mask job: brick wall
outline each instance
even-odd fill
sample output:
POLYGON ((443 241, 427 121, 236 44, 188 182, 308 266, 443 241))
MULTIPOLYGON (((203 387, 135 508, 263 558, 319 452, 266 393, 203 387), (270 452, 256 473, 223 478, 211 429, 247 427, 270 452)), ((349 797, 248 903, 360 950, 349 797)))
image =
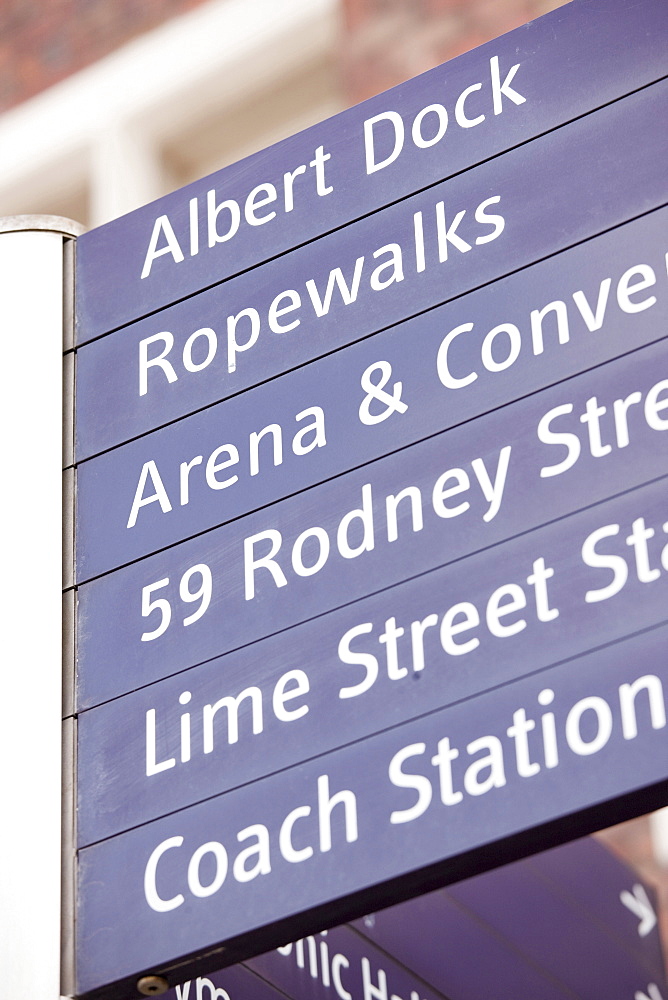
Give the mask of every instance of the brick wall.
POLYGON ((101 58, 131 39, 171 18, 200 5, 206 0, 0 0, 0 112, 4 111, 101 58))
POLYGON ((343 51, 343 80, 350 103, 356 103, 414 76, 562 5, 567 0, 343 0, 346 36, 343 51))

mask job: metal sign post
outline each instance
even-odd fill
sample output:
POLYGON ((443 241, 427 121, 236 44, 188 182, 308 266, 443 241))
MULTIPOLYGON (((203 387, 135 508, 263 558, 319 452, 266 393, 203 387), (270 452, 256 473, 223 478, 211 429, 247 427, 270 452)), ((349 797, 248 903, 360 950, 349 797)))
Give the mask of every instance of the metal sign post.
MULTIPOLYGON (((65 587, 65 607, 70 603, 72 580, 72 544, 61 546, 63 511, 71 503, 72 431, 72 341, 73 239, 84 230, 69 220, 47 216, 22 216, 0 219, 0 319, 4 356, 0 369, 0 400, 3 456, 2 535, 3 572, 0 576, 2 619, 2 688, 5 710, 0 735, 2 821, 0 835, 2 917, 0 933, 0 961, 3 971, 3 991, 7 997, 31 996, 38 1000, 53 1000, 60 995, 61 901, 61 740, 73 745, 71 705, 61 714, 62 694, 61 647, 64 639, 71 655, 70 636, 63 636, 61 587, 65 587), (65 412, 65 441, 63 446, 63 416, 65 412)), ((66 630, 73 627, 72 616, 65 614, 66 630)), ((66 774, 65 787, 71 787, 71 774, 66 774)))

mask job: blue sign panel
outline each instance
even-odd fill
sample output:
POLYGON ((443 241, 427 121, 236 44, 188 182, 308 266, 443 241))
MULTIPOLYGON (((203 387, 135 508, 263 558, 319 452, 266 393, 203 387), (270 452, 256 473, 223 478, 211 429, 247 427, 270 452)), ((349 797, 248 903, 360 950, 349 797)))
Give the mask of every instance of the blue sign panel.
MULTIPOLYGON (((419 574, 649 480, 665 471, 665 463, 656 460, 665 450, 667 379, 665 340, 636 352, 630 360, 619 359, 323 484, 79 588, 80 633, 79 638, 79 709, 85 708, 419 574)), ((156 531, 170 517, 159 510, 150 516, 156 531)))
MULTIPOLYGON (((80 344, 187 296, 515 146, 659 79, 668 72, 665 38, 668 27, 668 14, 664 0, 609 0, 604 4, 575 2, 455 60, 254 156, 82 237, 78 243, 78 340, 80 344)), ((600 158, 614 167, 620 142, 632 142, 620 131, 600 158)), ((629 197, 640 183, 628 184, 629 197)))
POLYGON ((390 1000, 391 995, 408 1000, 441 1000, 441 995, 412 969, 404 967, 368 939, 346 925, 307 939, 298 941, 252 960, 248 965, 287 995, 298 1000, 323 1000, 327 993, 333 993, 343 1000, 343 992, 359 1000, 376 996, 376 1000, 390 1000))
MULTIPOLYGON (((519 855, 538 831, 548 844, 591 828, 603 814, 634 809, 639 790, 659 802, 668 780, 665 751, 668 614, 668 361, 667 130, 658 127, 668 107, 666 0, 582 0, 386 95, 81 238, 78 255, 76 582, 77 586, 78 838, 77 995, 97 1000, 135 996, 138 975, 153 971, 175 982, 277 945, 392 902, 397 888, 407 896, 519 855)), ((560 979, 535 927, 535 953, 549 986, 528 974, 515 989, 556 1000, 581 989, 569 964, 560 979)), ((219 986, 201 978, 178 1000, 215 1000, 219 986)), ((399 968, 393 999, 415 1000, 407 973, 399 968)), ((629 950, 609 974, 625 982, 629 950)), ((564 901, 564 927, 581 919, 564 901)), ((257 1000, 271 1000, 274 988, 263 983, 257 1000)))
MULTIPOLYGON (((364 219, 321 240, 165 310, 81 350, 78 355, 77 456, 79 460, 233 394, 550 255, 666 203, 668 199, 663 165, 668 158, 668 136, 655 122, 666 117, 668 82, 662 82, 492 161, 364 219), (601 148, 615 148, 615 157, 601 157, 601 148)), ((564 278, 559 260, 541 265, 532 290, 529 275, 515 278, 535 310, 553 301, 541 295, 571 298, 571 308, 594 324, 597 307, 607 319, 607 278, 634 287, 641 279, 616 266, 615 275, 602 271, 597 287, 593 280, 598 250, 592 246, 592 285, 584 289, 579 281, 590 269, 576 269, 588 252, 581 247, 566 258, 564 278)), ((602 254, 629 239, 628 249, 650 240, 651 222, 626 235, 603 239, 602 254)), ((611 289, 610 311, 626 311, 611 289)), ((413 339, 410 324, 399 332, 404 339, 413 339)), ((441 323, 439 313, 423 318, 426 323, 441 323)), ((510 321, 505 308, 497 323, 510 321)), ((627 268, 642 261, 629 257, 627 268)), ((527 326, 529 308, 520 325, 527 326)))
MULTIPOLYGON (((525 990, 516 982, 526 965, 543 973, 550 982, 562 984, 570 996, 634 997, 652 982, 664 989, 665 975, 657 926, 641 939, 621 898, 635 891, 653 914, 648 892, 635 875, 590 837, 535 856, 368 916, 354 924, 358 930, 454 1000, 475 1000, 487 996, 544 996, 543 988, 525 990)), ((250 963, 262 968, 265 957, 250 963)), ((270 966, 279 965, 276 957, 270 966)))
MULTIPOLYGON (((203 413, 97 460, 80 471, 78 495, 80 538, 79 572, 82 578, 95 576, 269 504, 275 499, 322 482, 439 430, 449 416, 439 411, 435 392, 424 407, 419 381, 411 377, 410 352, 404 345, 394 367, 367 345, 363 345, 361 362, 348 379, 323 384, 318 405, 309 407, 309 387, 299 373, 291 378, 287 399, 273 382, 252 411, 245 397, 216 419, 203 413), (228 435, 240 444, 220 444, 228 435), (101 521, 106 531, 94 533, 101 521)), ((330 485, 333 496, 361 477, 374 491, 399 485, 418 454, 425 464, 420 478, 426 487, 425 475, 472 465, 472 476, 460 477, 462 495, 476 479, 475 470, 489 453, 486 469, 470 489, 489 505, 481 515, 486 525, 495 520, 504 497, 513 502, 513 489, 529 488, 534 478, 544 480, 539 487, 558 501, 570 468, 582 473, 588 457, 607 461, 590 463, 597 481, 601 467, 613 474, 617 463, 630 464, 626 485, 642 482, 656 473, 655 454, 665 429, 666 341, 661 342, 516 403, 509 410, 483 416, 370 466, 330 485), (636 393, 622 414, 621 391, 636 393), (601 414, 587 401, 593 393, 601 397, 601 414), (493 457, 482 442, 491 437, 498 450, 493 457), (450 464, 443 466, 444 449, 450 464)), ((307 513, 296 513, 309 497, 301 497, 280 509, 291 509, 293 522, 309 529, 307 513)), ((444 512, 437 502, 436 515, 445 521, 456 515, 444 512)), ((581 477, 576 488, 587 492, 587 480, 581 477)), ((236 531, 246 531, 247 522, 239 522, 236 531)), ((574 495, 563 512, 579 501, 574 495)))
MULTIPOLYGON (((565 892, 561 884, 545 883, 540 855, 533 861, 518 863, 489 873, 484 881, 472 879, 450 887, 449 894, 455 902, 467 906, 513 946, 527 951, 541 967, 564 983, 579 996, 595 996, 598 990, 604 996, 614 996, 616 991, 630 997, 650 979, 661 980, 664 974, 658 931, 655 921, 653 939, 643 948, 637 931, 638 923, 628 919, 631 915, 621 900, 639 884, 630 871, 620 866, 615 879, 596 877, 588 867, 609 861, 608 868, 613 869, 615 860, 593 842, 581 841, 572 846, 569 860, 558 855, 553 862, 548 851, 546 865, 566 870, 571 887, 579 874, 580 888, 574 897, 565 892), (590 883, 595 891, 606 892, 610 908, 597 911, 591 907, 587 888, 590 883), (546 898, 545 906, 535 906, 535 900, 542 892, 546 898), (639 982, 640 970, 645 970, 645 980, 639 982), (531 920, 521 918, 531 912, 531 920)), ((638 896, 653 914, 647 893, 642 889, 638 896)))
MULTIPOLYGON (((667 534, 665 529, 667 478, 455 563, 233 652, 80 714, 78 842, 82 847, 223 792, 422 715, 439 706, 453 704, 566 659, 668 620, 667 534)), ((122 652, 116 659, 118 685, 133 678, 136 686, 148 684, 140 665, 128 671, 122 652)), ((107 674, 113 674, 114 663, 107 657, 107 674)))
POLYGON ((489 844, 656 783, 665 781, 665 690, 668 680, 664 633, 651 632, 554 667, 382 733, 80 851, 80 864, 86 876, 80 890, 78 983, 82 993, 150 968, 169 970, 179 953, 178 974, 188 976, 188 956, 225 941, 228 961, 241 960, 253 945, 247 932, 265 928, 267 946, 277 943, 298 914, 321 920, 332 902, 363 914, 374 896, 380 906, 390 901, 381 884, 402 878, 409 892, 428 878, 461 875, 460 855, 482 870, 496 863, 489 844))
POLYGON ((252 977, 241 979, 251 969, 286 996, 298 1000, 390 1000, 420 1000, 443 995, 452 1000, 478 1000, 482 997, 530 997, 536 1000, 561 1000, 575 996, 638 997, 652 994, 650 983, 663 995, 665 976, 651 889, 592 838, 585 838, 462 882, 451 889, 432 892, 362 918, 354 924, 321 931, 239 965, 183 983, 168 993, 165 1000, 239 1000, 235 994, 242 984, 254 994, 252 977), (629 922, 629 896, 653 927, 629 922))
MULTIPOLYGON (((515 996, 530 997, 534 1000, 566 1000, 568 993, 536 967, 508 949, 492 934, 449 901, 429 894, 426 913, 418 913, 409 905, 397 908, 404 935, 413 946, 420 940, 433 950, 446 982, 458 976, 455 968, 448 978, 448 966, 459 967, 460 973, 469 968, 471 980, 479 987, 483 982, 495 986, 492 993, 450 990, 446 993, 428 981, 426 986, 420 983, 420 969, 403 961, 402 966, 388 957, 394 953, 380 942, 383 952, 375 948, 373 935, 364 936, 344 926, 311 937, 249 961, 248 965, 280 987, 290 996, 305 1000, 322 1000, 333 991, 322 988, 322 978, 329 964, 329 979, 339 1000, 344 989, 353 1000, 387 1000, 395 996, 400 1000, 422 1000, 434 996, 446 996, 450 1000, 468 1000, 485 996, 515 996), (396 974, 406 964, 412 973, 412 982, 396 974), (336 990, 337 982, 331 978, 335 969, 342 990, 336 990)), ((367 926, 360 921, 363 932, 367 926)))
POLYGON ((549 883, 553 891, 567 897, 585 912, 590 919, 605 925, 618 946, 630 952, 657 982, 665 981, 665 964, 661 946, 658 918, 658 904, 655 890, 639 878, 637 873, 629 868, 593 839, 587 838, 535 856, 524 861, 541 879, 549 883))

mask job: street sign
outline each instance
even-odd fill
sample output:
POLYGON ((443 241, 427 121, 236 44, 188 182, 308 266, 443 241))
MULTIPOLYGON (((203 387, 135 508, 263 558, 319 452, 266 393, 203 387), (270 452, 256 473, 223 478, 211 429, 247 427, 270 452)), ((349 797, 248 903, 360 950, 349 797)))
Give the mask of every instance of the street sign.
POLYGON ((310 938, 286 945, 249 962, 248 966, 289 996, 299 1000, 322 1000, 327 993, 333 993, 343 1000, 343 993, 362 999, 390 1000, 391 995, 406 1000, 442 1000, 442 995, 421 978, 417 970, 399 963, 391 955, 377 947, 369 938, 344 925, 310 938))
POLYGON ((539 854, 356 921, 354 927, 453 1000, 477 1000, 482 996, 543 995, 544 987, 525 991, 515 978, 528 967, 539 971, 552 983, 557 983, 572 996, 602 996, 631 1000, 651 982, 664 993, 666 980, 657 927, 641 942, 633 922, 628 920, 619 896, 634 886, 641 895, 652 891, 639 883, 638 876, 590 837, 539 854))
MULTIPOLYGON (((656 457, 662 452, 666 421, 657 407, 666 399, 665 340, 633 354, 633 368, 622 358, 330 481, 98 579, 79 588, 79 610, 86 625, 79 637, 79 708, 87 708, 380 590, 471 554, 626 489, 648 482, 665 470, 656 457), (623 423, 615 430, 615 400, 632 397, 636 404, 625 409, 623 423), (600 423, 583 421, 599 407, 605 407, 600 423)), ((656 544, 660 544, 661 515, 658 511, 656 544)), ((162 527, 157 510, 153 521, 162 527)))
MULTIPOLYGON (((228 170, 86 236, 79 245, 76 458, 78 806, 77 996, 103 999, 136 996, 140 976, 157 973, 171 984, 380 906, 526 853, 538 832, 548 845, 666 799, 665 713, 668 555, 667 485, 668 361, 667 132, 656 127, 668 105, 667 69, 655 37, 668 29, 665 4, 613 1, 604 13, 581 0, 446 67, 228 170), (617 35, 626 22, 639 47, 631 59, 617 35), (433 167, 447 117, 450 158, 433 167), (443 73, 459 98, 435 104, 443 73), (486 93, 493 110, 469 118, 486 93), (547 83, 545 66, 569 66, 547 83), (367 181, 352 184, 361 162, 367 181)), ((645 899, 631 885, 620 905, 650 928, 645 899)))
POLYGON ((421 981, 423 974, 419 965, 394 961, 394 952, 387 948, 381 935, 377 941, 364 922, 357 923, 354 930, 346 926, 336 928, 249 961, 249 966, 281 987, 287 995, 302 1000, 322 1000, 334 991, 341 1000, 344 989, 352 1000, 388 1000, 396 995, 400 1000, 422 1000, 434 996, 445 996, 450 1000, 472 1000, 487 995, 532 997, 536 1000, 565 1000, 569 995, 565 989, 499 942, 496 936, 489 934, 464 911, 454 906, 444 895, 440 899, 432 894, 420 898, 426 902, 424 914, 409 905, 392 908, 409 946, 433 949, 436 963, 440 968, 439 987, 428 981, 426 987, 421 981), (330 963, 330 981, 335 968, 342 989, 323 989, 321 979, 330 963), (402 983, 395 972, 408 966, 412 979, 407 983, 405 970, 402 983), (495 989, 489 994, 479 988, 484 985, 495 989), (466 986, 457 982, 458 978, 467 979, 470 985, 466 986), (441 979, 448 984, 448 991, 444 994, 441 979), (373 946, 380 943, 382 951, 373 946), (453 980, 458 988, 452 989, 453 980))
POLYGON ((550 827, 567 816, 597 806, 665 780, 665 686, 668 682, 664 631, 646 633, 396 727, 182 811, 128 831, 79 851, 86 884, 79 904, 79 981, 81 993, 136 974, 137 969, 168 969, 176 948, 180 949, 178 976, 187 977, 205 952, 210 965, 240 960, 265 946, 277 945, 301 920, 315 928, 345 912, 362 911, 389 904, 398 888, 410 895, 439 879, 450 880, 500 862, 504 854, 492 855, 488 845, 543 827, 543 843, 550 843, 550 827))
POLYGON ((379 593, 153 684, 141 672, 141 660, 128 670, 123 653, 118 658, 120 677, 110 683, 134 682, 141 689, 120 699, 109 683, 106 703, 79 716, 80 759, 79 839, 82 846, 276 771, 428 712, 432 707, 456 702, 667 619, 668 574, 661 568, 660 555, 668 540, 661 528, 667 483, 665 479, 379 593), (181 719, 187 715, 189 729, 188 752, 181 745, 181 719), (616 586, 605 596, 610 574, 605 565, 617 566, 616 586), (626 543, 639 519, 637 549, 626 543), (470 620, 459 639, 447 630, 470 620), (656 532, 644 550, 641 532, 656 532), (507 618, 493 608, 508 602, 507 618), (622 564, 629 567, 622 586, 622 564))
POLYGON ((657 982, 665 981, 665 964, 662 952, 657 914, 658 906, 655 889, 650 884, 644 884, 636 873, 593 839, 587 838, 532 857, 525 863, 562 896, 568 898, 599 924, 603 924, 618 946, 627 950, 645 967, 657 982))
MULTIPOLYGON (((201 290, 466 169, 603 106, 666 75, 668 66, 665 42, 668 18, 664 0, 609 0, 604 4, 577 1, 322 123, 82 237, 79 242, 78 344, 82 343, 201 290)), ((618 145, 627 141, 620 131, 600 157, 614 168, 618 145)), ((627 194, 639 185, 629 182, 627 194)))
MULTIPOLYGON (((663 975, 662 965, 641 963, 625 946, 634 942, 631 934, 621 940, 618 935, 610 933, 610 923, 623 909, 618 899, 612 911, 599 920, 580 908, 580 901, 587 893, 582 891, 576 899, 568 898, 556 887, 546 885, 540 877, 540 870, 517 863, 490 873, 489 885, 482 888, 472 880, 451 887, 451 895, 456 903, 464 902, 493 930, 504 935, 511 945, 529 955, 544 969, 579 996, 625 996, 630 999, 650 980, 661 982, 663 975), (535 903, 542 893, 543 906, 535 903)), ((580 870, 584 881, 589 854, 582 851, 580 870)), ((628 884, 629 872, 623 884, 628 884)))
MULTIPOLYGON (((78 385, 77 457, 78 461, 346 345, 623 223, 666 203, 664 164, 668 158, 668 136, 654 126, 665 110, 668 81, 663 81, 497 158, 242 275, 147 318, 80 350, 81 364, 78 385), (601 149, 615 149, 614 157, 601 157, 601 149)), ((554 261, 555 280, 547 295, 568 296, 581 291, 595 312, 601 285, 582 289, 579 280, 590 268, 568 274, 573 287, 561 286, 558 261, 554 261)), ((525 329, 531 309, 541 309, 551 301, 529 288, 530 308, 525 310, 522 325, 525 329)), ((625 306, 611 297, 611 311, 625 312, 625 306)), ((582 246, 570 256, 581 259, 586 250, 582 246)), ((627 273, 619 270, 615 284, 627 273)))
POLYGON ((423 409, 420 384, 411 371, 411 346, 405 344, 395 367, 366 343, 336 382, 328 380, 320 390, 307 370, 224 405, 222 411, 205 411, 109 453, 80 468, 77 494, 79 534, 77 553, 79 583, 193 536, 200 534, 225 522, 234 522, 230 556, 243 555, 241 568, 236 567, 237 590, 246 582, 242 599, 253 599, 256 582, 270 571, 280 588, 288 575, 311 577, 339 556, 351 563, 361 544, 367 551, 383 545, 367 508, 381 501, 385 508, 384 551, 395 561, 406 537, 394 527, 387 497, 418 483, 421 497, 405 503, 421 507, 420 524, 414 519, 413 534, 434 515, 440 523, 442 537, 474 520, 486 536, 499 538, 503 522, 509 533, 517 529, 512 517, 534 524, 547 508, 535 506, 539 497, 558 514, 615 491, 615 484, 631 486, 656 476, 656 452, 662 450, 668 380, 664 340, 497 410, 434 437, 444 419, 436 404, 423 409), (312 494, 302 490, 323 483, 315 495, 337 497, 324 505, 318 532, 313 528, 312 494), (279 530, 282 538, 310 533, 299 545, 311 553, 293 551, 293 568, 285 567, 287 543, 268 533, 279 530), (254 517, 254 531, 241 516, 296 493, 282 504, 283 518, 270 509, 254 517), (334 523, 355 508, 364 512, 351 519, 351 529, 330 534, 334 523), (356 523, 364 524, 364 543, 357 538, 356 523), (527 511, 520 510, 519 493, 526 496, 527 511), (261 565, 270 550, 274 563, 261 565), (439 490, 453 491, 439 500, 439 490), (392 448, 409 446, 398 455, 392 448), (106 530, 96 530, 101 518, 106 530))

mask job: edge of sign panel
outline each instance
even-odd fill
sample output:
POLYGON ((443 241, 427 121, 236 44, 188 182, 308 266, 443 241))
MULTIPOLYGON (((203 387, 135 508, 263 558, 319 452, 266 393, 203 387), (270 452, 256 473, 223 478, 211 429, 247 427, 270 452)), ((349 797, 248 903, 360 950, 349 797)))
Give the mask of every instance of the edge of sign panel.
POLYGON ((79 345, 188 296, 505 151, 652 82, 668 72, 665 38, 668 31, 668 9, 662 0, 611 0, 604 4, 587 0, 577 0, 389 91, 80 237, 77 243, 77 341, 79 345), (423 111, 436 103, 446 110, 438 114, 438 142, 425 125, 423 111))
POLYGON ((210 964, 230 964, 299 936, 387 905, 400 895, 437 887, 591 831, 666 802, 668 764, 659 749, 665 745, 665 721, 643 704, 634 707, 635 732, 630 727, 628 688, 652 673, 668 684, 664 627, 554 667, 375 736, 279 774, 81 851, 79 857, 88 879, 79 900, 78 934, 89 950, 80 947, 79 992, 102 997, 122 996, 129 980, 145 970, 165 975, 172 982, 189 977, 194 945, 210 964), (482 733, 500 733, 499 718, 521 725, 522 708, 547 704, 556 721, 558 758, 548 764, 552 736, 543 727, 541 765, 530 778, 523 763, 508 751, 504 781, 484 780, 475 756, 482 733), (271 829, 272 867, 251 881, 232 878, 235 830, 259 821, 271 829), (212 839, 231 851, 228 877, 202 876, 214 889, 190 894, 185 880, 190 858, 212 850, 212 839), (316 843, 311 855, 283 859, 278 852, 278 826, 296 803, 301 817, 298 844, 316 843), (448 778, 431 796, 433 766, 464 755, 464 747, 473 758, 476 778, 462 786, 459 763, 454 789, 448 778), (581 719, 594 705, 611 723, 593 733, 581 719), (158 865, 159 900, 169 897, 171 905, 150 910, 147 901, 156 872, 152 865, 158 865), (316 839, 324 824, 330 830, 328 844, 316 839), (338 796, 336 819, 328 810, 338 796), (279 879, 280 892, 269 885, 279 879))

